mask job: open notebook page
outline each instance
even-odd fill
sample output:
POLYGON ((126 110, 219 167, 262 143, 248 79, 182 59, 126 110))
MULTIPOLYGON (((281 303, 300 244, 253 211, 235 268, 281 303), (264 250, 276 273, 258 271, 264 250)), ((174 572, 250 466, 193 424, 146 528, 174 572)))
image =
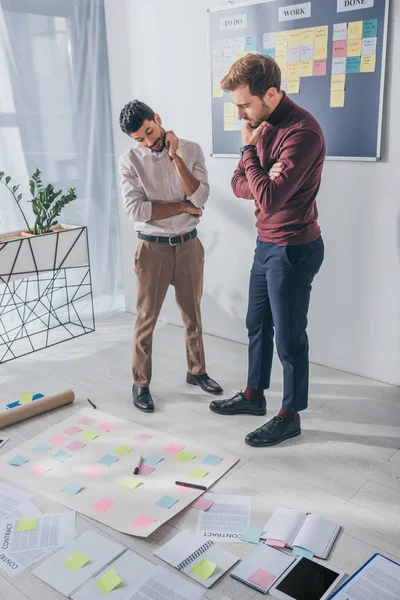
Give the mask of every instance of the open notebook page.
POLYGON ((302 527, 296 536, 292 545, 310 550, 316 557, 324 557, 330 549, 340 529, 340 527, 328 519, 316 515, 310 514, 306 518, 302 527))
POLYGON ((293 541, 303 524, 306 517, 305 513, 291 509, 277 508, 263 529, 262 538, 283 541, 286 545, 291 546, 293 541))

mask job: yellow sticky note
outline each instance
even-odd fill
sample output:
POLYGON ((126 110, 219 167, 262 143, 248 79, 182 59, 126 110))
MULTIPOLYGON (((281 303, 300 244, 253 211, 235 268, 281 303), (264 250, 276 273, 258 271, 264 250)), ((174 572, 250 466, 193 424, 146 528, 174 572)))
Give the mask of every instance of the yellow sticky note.
POLYGON ((345 89, 346 75, 344 74, 339 74, 335 75, 332 75, 331 80, 331 91, 344 91, 345 89))
POLYGON ((132 476, 127 476, 119 485, 128 491, 132 491, 143 484, 143 482, 132 476))
POLYGON ((323 26, 321 27, 316 27, 315 30, 314 53, 314 60, 322 60, 327 59, 328 41, 328 26, 323 26))
POLYGON ((315 38, 315 32, 314 28, 307 28, 301 30, 301 45, 310 45, 314 44, 315 38))
POLYGON ((74 573, 80 570, 83 566, 89 562, 89 558, 83 553, 78 550, 73 553, 68 559, 63 562, 63 565, 68 568, 68 570, 74 573))
POLYGON ((363 21, 357 21, 355 22, 349 22, 348 25, 348 40, 362 39, 363 25, 363 21))
POLYGON ((345 103, 345 91, 331 91, 330 102, 330 107, 336 108, 340 108, 344 107, 345 103))
POLYGON ((29 392, 21 392, 19 400, 20 404, 26 404, 31 402, 33 397, 33 394, 29 392))
POLYGON ((298 29, 300 30, 290 30, 288 33, 288 46, 297 46, 301 45, 301 36, 302 30, 298 29))
POLYGON ((235 125, 235 119, 231 117, 228 117, 224 119, 224 131, 234 131, 236 130, 235 125))
POLYGON ((242 53, 235 53, 234 60, 235 62, 240 59, 244 57, 248 53, 244 52, 240 52, 242 53))
POLYGON ((32 517, 34 518, 22 518, 17 521, 17 532, 31 531, 36 529, 37 523, 37 517, 32 517))
POLYGON ((213 98, 219 98, 223 97, 223 91, 221 87, 220 83, 214 83, 213 86, 213 98))
POLYGON ((294 78, 299 78, 300 76, 300 69, 301 63, 299 62, 295 62, 293 63, 289 63, 288 66, 288 77, 293 79, 294 78))
POLYGON ((289 32, 287 31, 280 31, 276 33, 276 47, 278 50, 278 47, 283 47, 288 45, 288 36, 289 32))
POLYGON ((359 56, 361 55, 362 43, 362 39, 357 39, 359 40, 348 40, 347 45, 347 55, 348 57, 359 56))
POLYGON ((376 68, 376 55, 367 55, 361 57, 361 61, 360 70, 361 73, 368 73, 375 72, 376 68))
POLYGON ((302 61, 300 64, 300 77, 312 77, 313 75, 314 62, 313 60, 310 60, 306 61, 302 61))
POLYGON ((107 594, 116 588, 123 581, 115 570, 112 569, 100 578, 95 580, 95 584, 96 584, 103 594, 107 594))
POLYGON ((300 91, 300 80, 299 78, 295 78, 289 79, 288 77, 287 82, 287 93, 290 94, 298 94, 300 91))
POLYGON ((288 75, 288 65, 287 63, 284 65, 279 65, 281 73, 281 78, 282 80, 287 79, 288 75))
POLYGON ((183 463, 187 462, 195 458, 195 455, 185 450, 182 451, 175 455, 176 460, 177 460, 183 463))
POLYGON ((216 569, 217 564, 206 559, 202 559, 195 565, 189 570, 198 577, 203 580, 208 580, 212 576, 216 569))
POLYGON ((92 441, 98 437, 98 435, 94 432, 90 431, 86 431, 79 436, 81 441, 85 442, 89 442, 92 441))
POLYGON ((120 445, 114 450, 114 454, 116 454, 120 456, 124 456, 131 452, 133 449, 134 448, 124 445, 120 445))
POLYGON ((231 102, 225 102, 224 105, 224 115, 234 117, 236 113, 236 105, 231 102))
POLYGON ((188 473, 188 477, 198 480, 203 478, 208 475, 208 471, 198 468, 194 468, 188 473))

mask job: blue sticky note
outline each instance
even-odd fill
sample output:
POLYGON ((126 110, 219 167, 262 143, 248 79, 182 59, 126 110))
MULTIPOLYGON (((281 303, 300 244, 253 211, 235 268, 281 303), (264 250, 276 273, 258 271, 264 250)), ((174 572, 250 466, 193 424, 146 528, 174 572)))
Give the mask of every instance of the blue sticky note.
POLYGON ((32 401, 37 400, 44 397, 44 395, 40 393, 33 395, 32 401))
POLYGON ((161 507, 164 508, 169 509, 173 506, 178 502, 178 499, 170 497, 165 495, 156 502, 156 505, 161 507))
POLYGON ((33 448, 32 449, 33 452, 40 453, 44 453, 51 449, 52 448, 50 445, 43 443, 42 443, 37 446, 33 448))
POLYGON ((101 458, 98 462, 106 466, 111 466, 111 465, 119 460, 117 457, 107 454, 101 458))
POLYGON ((10 403, 6 405, 7 409, 11 409, 21 405, 19 401, 15 401, 17 402, 10 403))
POLYGON ((19 466, 17 467, 24 465, 24 464, 29 461, 23 456, 19 454, 15 455, 9 462, 8 460, 8 464, 14 466, 19 466))
POLYGON ((205 464, 211 466, 217 466, 222 460, 223 459, 219 457, 214 455, 209 455, 203 460, 203 464, 205 464))
POLYGON ((346 62, 346 73, 349 74, 360 73, 361 57, 359 56, 355 56, 357 57, 347 57, 346 62))
POLYGON ((72 457, 72 455, 62 450, 58 450, 54 455, 49 458, 51 458, 56 461, 61 463, 68 459, 72 457))
POLYGON ((151 454, 143 459, 143 461, 144 463, 152 466, 156 466, 157 464, 163 460, 163 457, 156 454, 151 454))
POLYGON ((276 49, 274 48, 267 48, 269 49, 264 49, 262 50, 262 54, 266 56, 269 56, 275 60, 276 54, 276 49))
POLYGON ((243 532, 240 539, 241 541, 256 544, 258 544, 260 540, 262 532, 262 528, 250 527, 246 527, 243 532))
POLYGON ((369 20, 364 20, 363 23, 363 32, 362 37, 365 38, 373 37, 377 37, 378 29, 378 20, 376 19, 371 19, 369 20))
POLYGON ((247 36, 246 39, 245 51, 248 52, 257 50, 256 40, 256 36, 247 36))
POLYGON ((311 560, 312 558, 313 560, 314 555, 312 552, 304 548, 295 546, 293 548, 293 553, 299 556, 305 557, 311 560))
POLYGON ((72 496, 75 495, 83 489, 85 487, 81 484, 76 482, 69 482, 61 491, 67 494, 72 496))

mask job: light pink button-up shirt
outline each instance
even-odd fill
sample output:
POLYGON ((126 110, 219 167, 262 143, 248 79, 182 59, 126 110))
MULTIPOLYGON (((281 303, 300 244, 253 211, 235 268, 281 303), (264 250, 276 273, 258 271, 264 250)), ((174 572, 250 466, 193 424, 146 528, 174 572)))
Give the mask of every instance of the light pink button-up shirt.
MULTIPOLYGON (((199 222, 199 218, 186 212, 160 220, 151 220, 152 203, 180 202, 186 199, 177 171, 166 149, 159 153, 139 147, 131 149, 122 156, 119 163, 119 168, 121 179, 120 183, 126 212, 135 223, 135 230, 151 235, 163 235, 167 236, 184 234, 194 229, 199 222)), ((186 198, 197 207, 203 207, 209 196, 208 176, 202 151, 198 144, 180 139, 179 147, 182 152, 182 158, 188 168, 196 178, 200 181, 200 185, 193 195, 186 198)))

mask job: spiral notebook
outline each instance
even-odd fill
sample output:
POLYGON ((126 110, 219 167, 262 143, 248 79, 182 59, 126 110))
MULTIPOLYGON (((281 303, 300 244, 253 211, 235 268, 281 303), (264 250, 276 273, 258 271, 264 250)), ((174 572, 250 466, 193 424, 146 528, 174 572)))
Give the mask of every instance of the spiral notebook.
POLYGON ((270 588, 295 561, 298 557, 290 555, 261 543, 249 554, 240 563, 232 572, 230 576, 261 593, 266 594, 270 588))
POLYGON ((204 537, 192 533, 188 531, 183 531, 153 553, 155 555, 205 587, 209 588, 240 560, 238 557, 216 545, 210 540, 204 542, 204 537))

